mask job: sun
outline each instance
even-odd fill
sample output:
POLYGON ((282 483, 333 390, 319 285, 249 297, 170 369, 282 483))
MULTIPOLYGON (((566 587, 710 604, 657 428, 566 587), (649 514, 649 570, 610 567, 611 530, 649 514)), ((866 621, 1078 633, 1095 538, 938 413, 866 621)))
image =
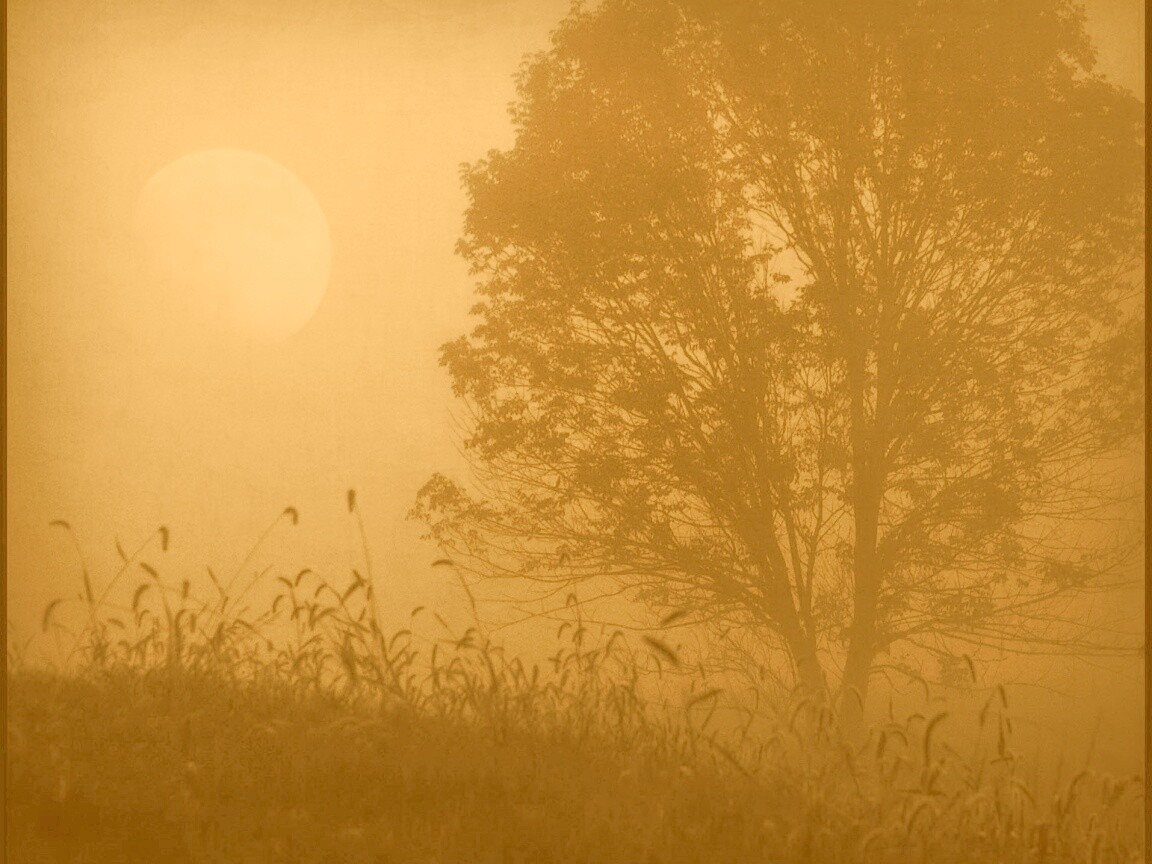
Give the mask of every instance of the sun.
POLYGON ((136 230, 147 269, 158 290, 173 292, 180 323, 195 327, 222 328, 253 338, 282 339, 301 329, 313 316, 324 297, 329 280, 331 247, 327 218, 315 196, 297 176, 276 161, 257 153, 236 149, 212 149, 183 156, 157 171, 141 190, 136 206, 136 230))

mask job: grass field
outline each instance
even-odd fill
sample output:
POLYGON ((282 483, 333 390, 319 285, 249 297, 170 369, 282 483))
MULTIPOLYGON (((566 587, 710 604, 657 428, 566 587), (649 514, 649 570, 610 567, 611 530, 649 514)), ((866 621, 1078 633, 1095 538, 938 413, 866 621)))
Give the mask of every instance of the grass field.
POLYGON ((77 627, 64 628, 60 603, 44 611, 44 631, 72 641, 77 653, 63 672, 10 658, 8 752, 8 861, 18 862, 621 862, 818 862, 982 864, 1127 864, 1143 860, 1143 777, 1118 778, 1082 771, 1049 796, 1029 784, 1022 758, 1013 751, 1006 697, 995 690, 981 714, 976 746, 950 739, 941 708, 880 724, 849 745, 826 706, 801 700, 742 730, 717 732, 690 709, 722 701, 719 689, 701 689, 677 710, 645 703, 638 686, 638 651, 619 635, 593 642, 578 620, 559 634, 555 654, 539 666, 507 656, 477 629, 422 650, 407 631, 384 635, 377 626, 371 579, 356 574, 338 586, 309 571, 277 580, 266 609, 242 607, 250 587, 217 582, 206 600, 186 582, 170 586, 147 560, 125 557, 124 568, 99 595, 85 575, 77 627))
POLYGON ((431 862, 657 861, 768 861, 786 845, 772 818, 781 812, 744 777, 687 774, 673 762, 603 744, 558 740, 515 733, 497 738, 476 728, 394 714, 365 716, 322 698, 297 699, 285 693, 228 691, 205 681, 187 681, 177 688, 146 678, 116 675, 98 683, 27 675, 12 687, 14 729, 19 733, 13 755, 11 860, 431 862))

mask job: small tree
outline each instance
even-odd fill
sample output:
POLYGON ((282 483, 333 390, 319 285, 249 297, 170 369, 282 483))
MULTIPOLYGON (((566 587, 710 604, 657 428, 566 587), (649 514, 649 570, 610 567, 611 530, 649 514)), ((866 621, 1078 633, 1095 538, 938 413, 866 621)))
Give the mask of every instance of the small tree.
POLYGON ((473 418, 467 443, 480 482, 471 493, 438 475, 422 491, 416 510, 455 557, 480 572, 564 580, 602 573, 638 587, 649 602, 743 623, 786 652, 799 685, 865 695, 879 654, 909 643, 954 659, 973 645, 1050 646, 1062 599, 1107 583, 1119 564, 1121 546, 1083 543, 1077 528, 1117 486, 1092 480, 1108 457, 1131 447, 1139 428, 1142 105, 1095 74, 1079 10, 1062 0, 761 0, 607 0, 593 11, 577 8, 521 73, 512 150, 491 153, 464 173, 471 203, 460 248, 480 280, 476 330, 444 347, 442 359, 473 418))

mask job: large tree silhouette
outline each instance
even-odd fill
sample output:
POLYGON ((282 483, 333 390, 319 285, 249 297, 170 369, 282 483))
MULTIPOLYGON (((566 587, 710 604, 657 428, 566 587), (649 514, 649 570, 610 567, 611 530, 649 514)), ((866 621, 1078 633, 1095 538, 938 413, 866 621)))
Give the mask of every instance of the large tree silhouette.
POLYGON ((1118 562, 1082 536, 1088 509, 1107 499, 1106 457, 1130 446, 1139 427, 1142 105, 1092 72, 1093 55, 1077 8, 1057 0, 608 0, 592 11, 577 7, 555 33, 551 49, 525 62, 513 111, 517 141, 465 170, 470 205, 460 249, 480 281, 475 330, 443 348, 443 361, 471 413, 467 445, 477 472, 469 490, 438 475, 423 489, 417 510, 456 559, 480 572, 562 580, 598 574, 638 586, 647 601, 743 625, 786 652, 799 685, 868 694, 869 673, 882 653, 907 642, 954 657, 975 645, 1043 647, 1067 637, 1057 600, 1101 584, 1118 562))

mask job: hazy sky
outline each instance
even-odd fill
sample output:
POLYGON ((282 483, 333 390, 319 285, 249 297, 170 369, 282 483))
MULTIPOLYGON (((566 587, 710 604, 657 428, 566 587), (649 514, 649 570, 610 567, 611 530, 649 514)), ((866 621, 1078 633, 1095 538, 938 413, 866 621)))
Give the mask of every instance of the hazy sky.
POLYGON ((541 48, 567 3, 535 0, 479 3, 279 2, 254 3, 127 0, 78 4, 30 0, 11 5, 9 19, 9 594, 15 621, 32 620, 49 598, 79 583, 66 537, 46 527, 54 517, 70 520, 93 559, 111 566, 113 534, 134 545, 162 522, 172 526, 176 559, 225 569, 288 503, 304 515, 286 566, 322 565, 313 556, 352 555, 355 545, 342 498, 347 487, 359 489, 375 554, 395 574, 426 560, 401 519, 430 471, 455 464, 448 383, 436 364, 436 347, 465 328, 471 281, 453 251, 464 208, 458 166, 512 140, 505 107, 515 94, 511 77, 524 53, 541 48), (327 215, 333 249, 330 288, 314 320, 287 342, 266 347, 185 336, 180 322, 156 314, 131 228, 137 195, 154 172, 184 154, 220 146, 256 151, 284 164, 311 189, 327 215))
MULTIPOLYGON (((435 554, 414 541, 419 529, 402 518, 431 471, 458 467, 448 381, 435 362, 438 345, 466 329, 471 280, 453 252, 464 208, 458 166, 512 142, 506 107, 514 95, 512 76, 524 53, 545 47, 548 32, 568 7, 564 0, 324 0, 213 0, 22 0, 9 4, 8 33, 8 537, 10 618, 27 633, 48 600, 79 585, 73 549, 48 520, 62 518, 74 524, 99 584, 113 572, 113 536, 134 547, 161 523, 173 529, 172 561, 177 568, 235 567, 250 542, 289 503, 301 509, 302 525, 271 545, 270 556, 286 565, 341 571, 358 556, 355 529, 344 508, 344 490, 358 488, 385 597, 406 610, 425 593, 440 591, 427 564, 435 554), (190 333, 153 296, 158 287, 143 274, 132 228, 137 197, 153 173, 185 154, 220 146, 248 150, 274 158, 304 181, 327 215, 332 247, 330 287, 314 319, 289 341, 261 346, 190 333)), ((1104 71, 1142 94, 1143 8, 1136 0, 1096 0, 1088 8, 1104 71)))

